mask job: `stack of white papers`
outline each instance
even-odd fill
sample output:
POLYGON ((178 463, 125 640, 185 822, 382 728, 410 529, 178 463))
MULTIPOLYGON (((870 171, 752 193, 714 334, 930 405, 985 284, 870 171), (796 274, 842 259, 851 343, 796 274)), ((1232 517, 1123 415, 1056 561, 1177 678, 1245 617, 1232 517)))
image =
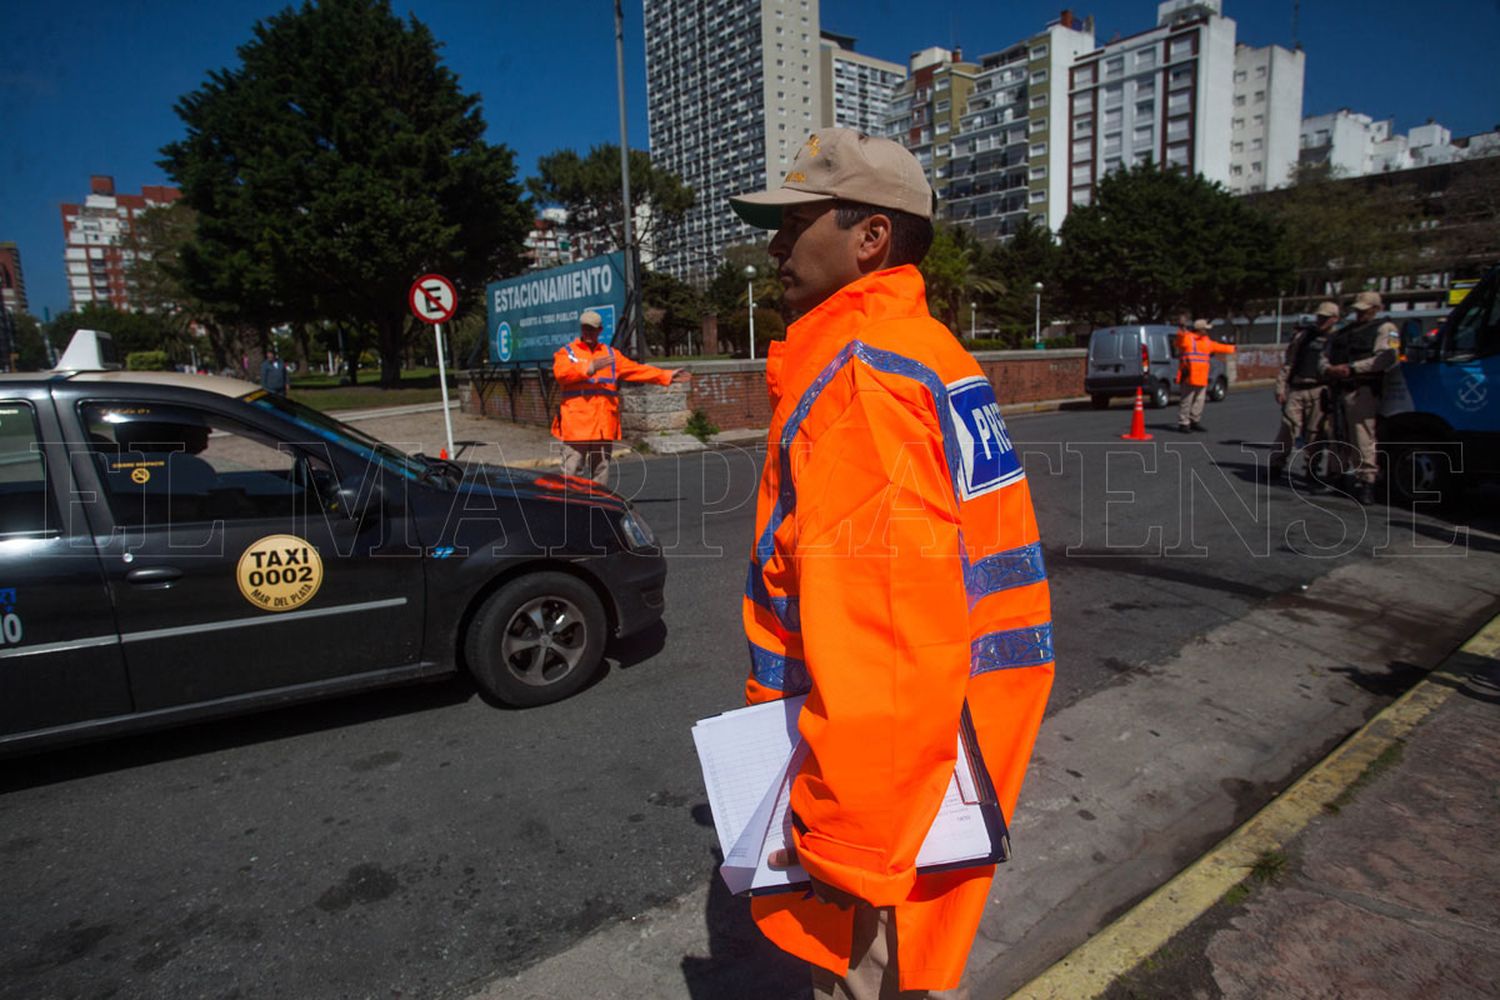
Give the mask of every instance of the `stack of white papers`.
MULTIPOLYGON (((809 882, 809 876, 799 865, 773 869, 767 862, 772 853, 791 844, 789 799, 792 780, 798 775, 807 750, 796 727, 805 696, 747 707, 701 720, 692 730, 724 859, 720 872, 733 893, 773 892, 809 882)), ((1003 822, 992 794, 983 795, 989 780, 975 775, 977 748, 967 748, 959 735, 955 771, 942 804, 917 857, 918 868, 925 870, 1002 861, 1007 851, 1003 822)))

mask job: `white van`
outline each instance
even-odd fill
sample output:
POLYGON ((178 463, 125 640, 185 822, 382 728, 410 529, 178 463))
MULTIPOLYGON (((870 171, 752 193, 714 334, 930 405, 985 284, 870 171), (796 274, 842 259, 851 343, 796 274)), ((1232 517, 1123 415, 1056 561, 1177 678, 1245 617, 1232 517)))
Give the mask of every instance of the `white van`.
MULTIPOLYGON (((1169 405, 1175 390, 1180 398, 1176 380, 1178 368, 1177 327, 1170 325, 1130 325, 1095 329, 1090 336, 1084 388, 1096 409, 1106 408, 1113 397, 1134 398, 1137 387, 1143 390, 1146 406, 1159 409, 1169 405)), ((1223 354, 1211 355, 1207 399, 1215 403, 1227 395, 1228 380, 1223 354)))

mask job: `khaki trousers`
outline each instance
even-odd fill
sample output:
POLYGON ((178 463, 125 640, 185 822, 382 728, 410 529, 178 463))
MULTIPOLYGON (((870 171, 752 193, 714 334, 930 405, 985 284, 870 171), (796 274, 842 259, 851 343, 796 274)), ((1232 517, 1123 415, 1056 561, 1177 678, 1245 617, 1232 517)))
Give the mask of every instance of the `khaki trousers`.
POLYGON ((962 985, 955 989, 934 991, 899 991, 895 930, 890 908, 877 908, 859 901, 855 905, 851 963, 847 976, 841 977, 818 966, 812 966, 813 992, 814 1000, 969 1000, 969 991, 962 985))
POLYGON ((562 445, 563 451, 561 463, 561 471, 564 475, 575 476, 590 479, 601 485, 606 485, 613 445, 613 441, 564 441, 562 445))
POLYGON ((1190 386, 1184 383, 1181 387, 1181 399, 1179 407, 1178 427, 1186 427, 1198 423, 1201 419, 1205 405, 1207 390, 1207 386, 1190 386))
POLYGON ((1361 385, 1356 388, 1346 391, 1343 399, 1348 430, 1358 457, 1358 464, 1354 471, 1355 478, 1361 483, 1374 484, 1378 475, 1378 464, 1375 432, 1379 401, 1373 386, 1361 385))
POLYGON ((1272 467, 1278 468, 1289 464, 1299 438, 1303 438, 1307 468, 1313 469, 1318 455, 1322 450, 1326 433, 1323 427, 1322 397, 1323 389, 1320 385, 1303 388, 1288 388, 1281 413, 1281 421, 1272 454, 1272 467))

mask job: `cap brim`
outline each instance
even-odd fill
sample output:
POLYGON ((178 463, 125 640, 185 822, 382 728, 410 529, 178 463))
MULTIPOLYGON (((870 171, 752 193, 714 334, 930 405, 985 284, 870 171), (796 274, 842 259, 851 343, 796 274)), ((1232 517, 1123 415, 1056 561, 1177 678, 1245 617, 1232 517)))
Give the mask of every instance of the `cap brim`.
POLYGON ((782 211, 788 206, 836 200, 831 195, 799 191, 787 188, 780 189, 737 196, 729 198, 731 207, 744 222, 757 228, 775 230, 782 228, 782 211))

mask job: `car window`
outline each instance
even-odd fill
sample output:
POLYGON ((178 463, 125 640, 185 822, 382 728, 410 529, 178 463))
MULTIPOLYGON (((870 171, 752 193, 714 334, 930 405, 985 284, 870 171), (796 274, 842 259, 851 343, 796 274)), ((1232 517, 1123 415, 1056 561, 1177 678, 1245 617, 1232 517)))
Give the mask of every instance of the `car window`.
POLYGON ((1500 351, 1500 281, 1486 281, 1465 300, 1463 310, 1453 324, 1448 353, 1456 358, 1490 355, 1500 351))
POLYGON ((298 516, 320 508, 319 494, 314 484, 333 481, 327 464, 316 456, 303 454, 273 437, 213 413, 185 406, 87 401, 80 411, 93 449, 98 455, 109 504, 116 523, 125 526, 157 526, 166 524, 298 516))
POLYGON ((0 401, 0 537, 33 536, 49 533, 49 524, 55 524, 51 517, 51 503, 47 490, 45 461, 41 450, 35 413, 30 404, 17 401, 0 401))

